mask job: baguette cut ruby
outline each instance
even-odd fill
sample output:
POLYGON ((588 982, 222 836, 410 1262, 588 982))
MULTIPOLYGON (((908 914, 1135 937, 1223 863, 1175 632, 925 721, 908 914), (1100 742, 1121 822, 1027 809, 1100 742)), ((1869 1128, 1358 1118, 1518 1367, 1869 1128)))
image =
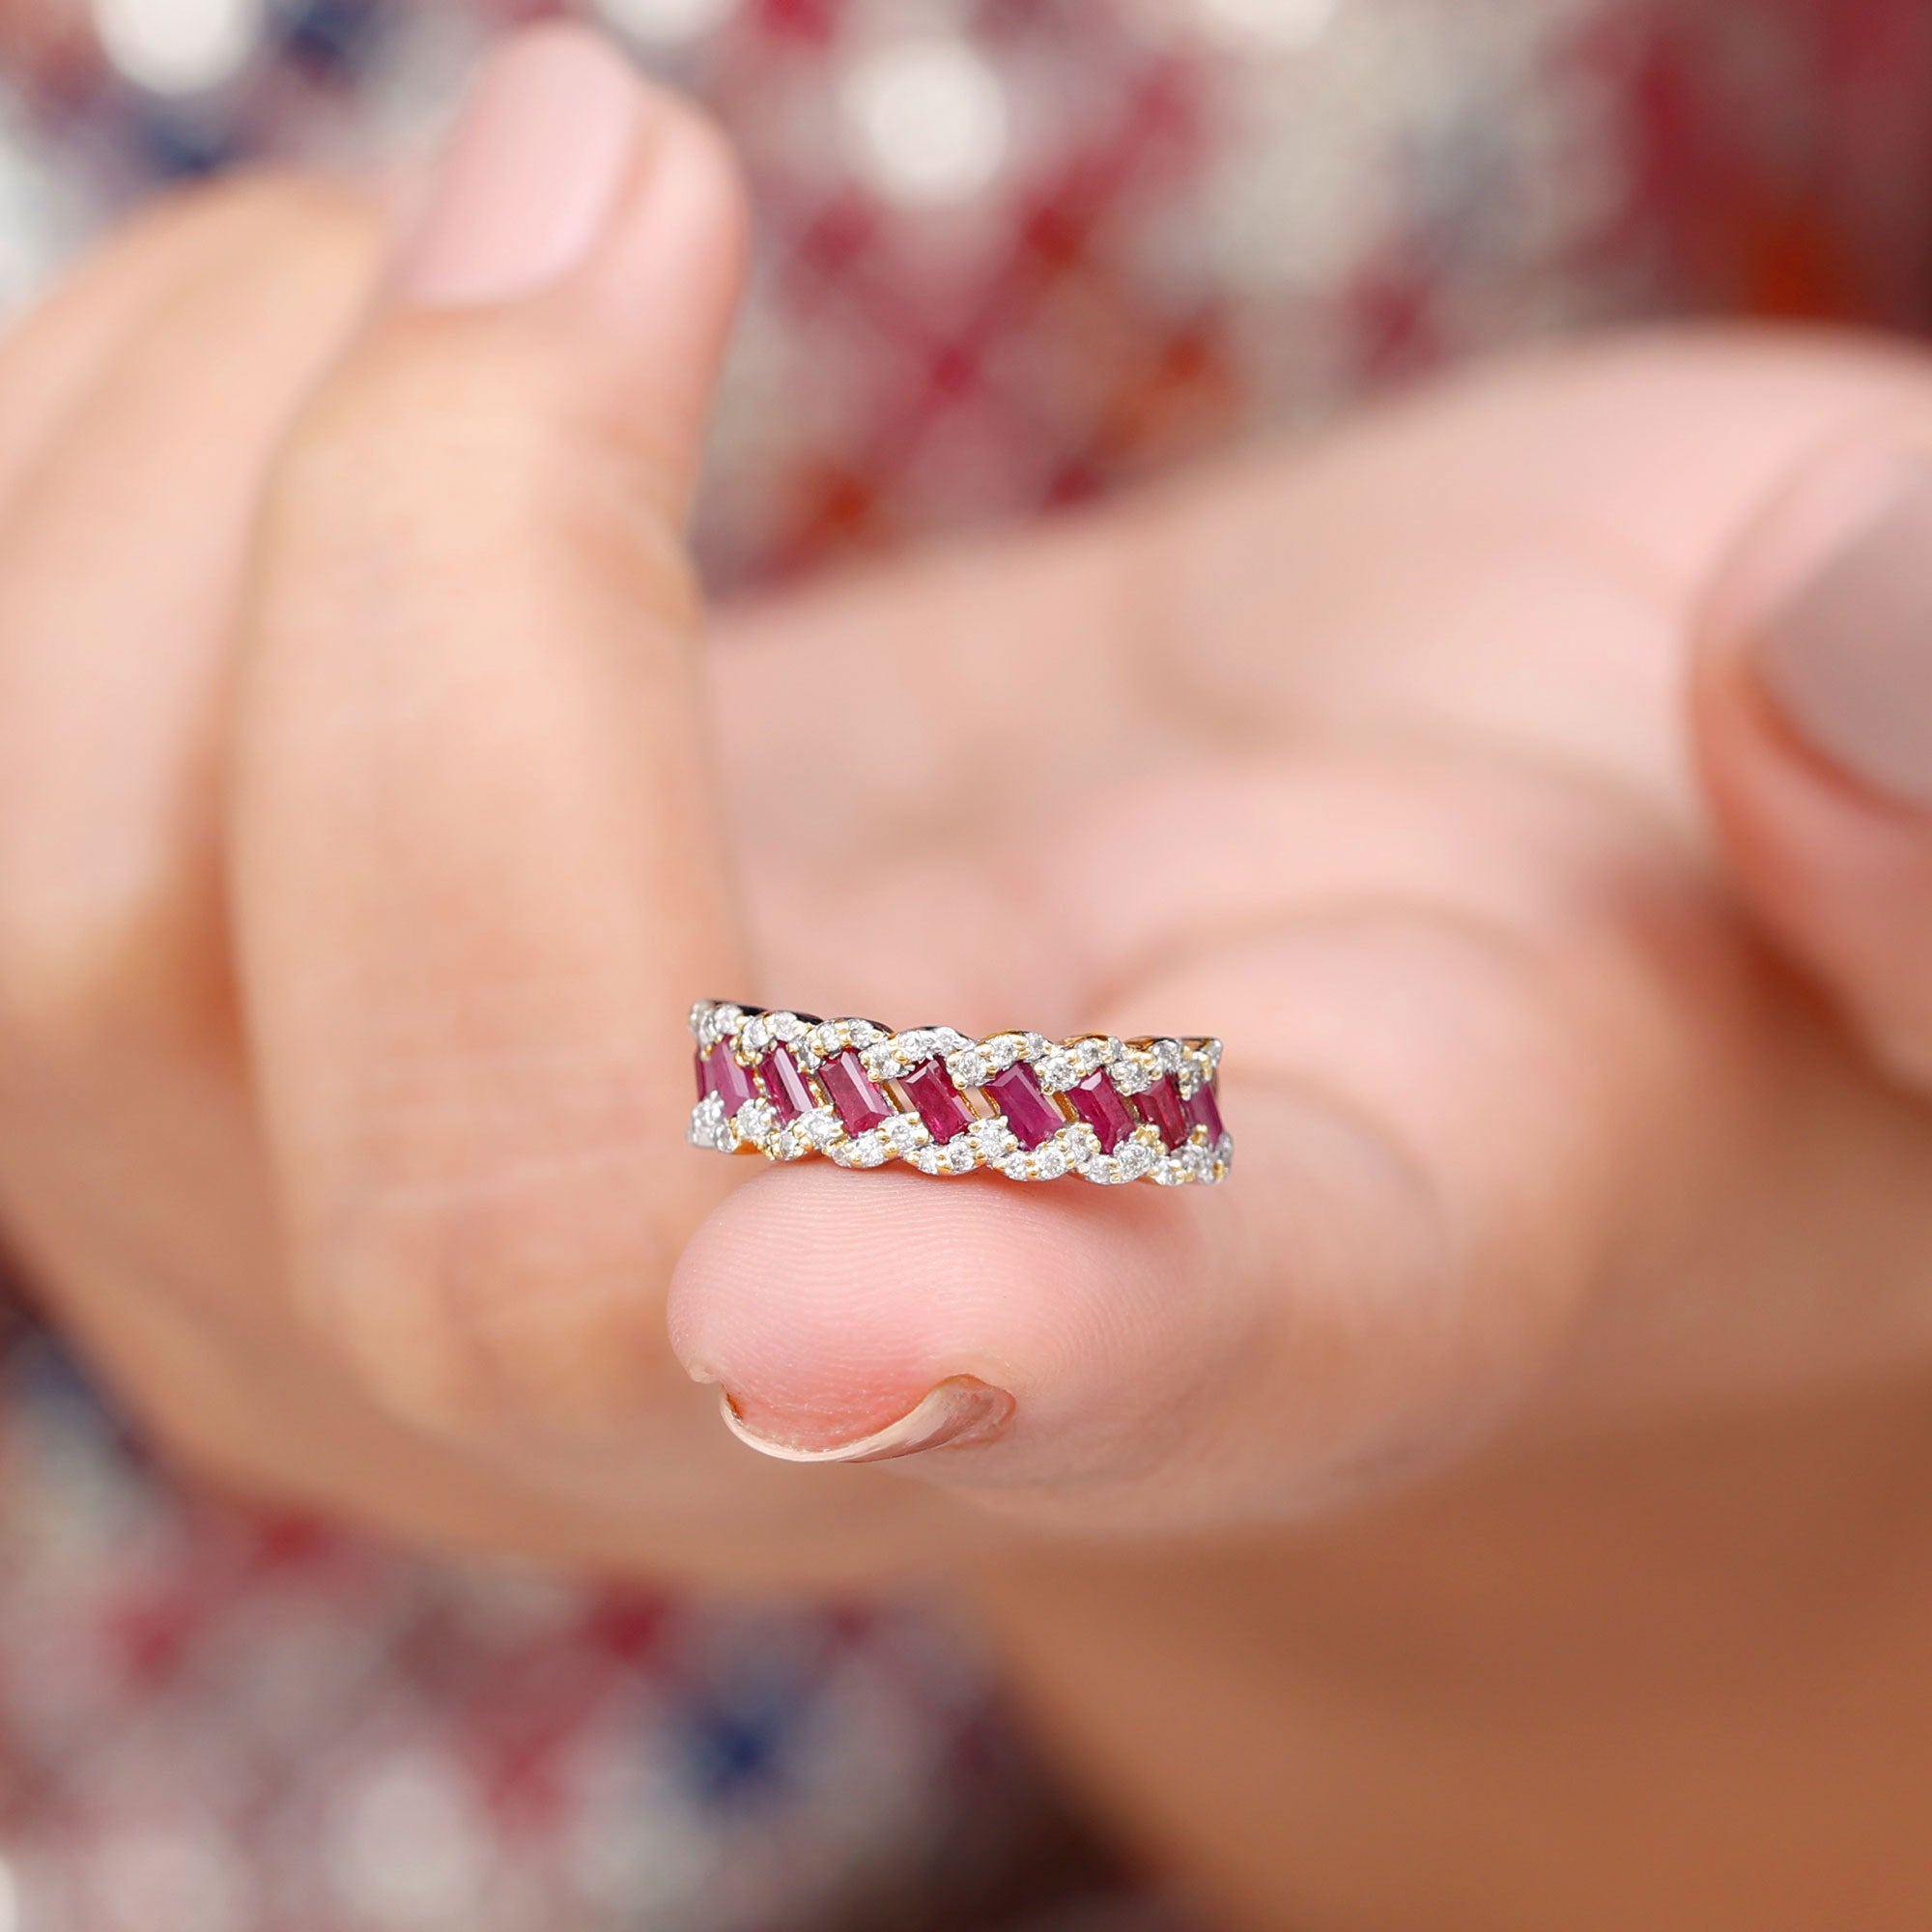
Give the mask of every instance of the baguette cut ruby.
POLYGON ((781 1123, 786 1125, 813 1107, 815 1102, 795 1061, 786 1047, 781 1045, 774 1048, 762 1065, 762 1075, 767 1095, 781 1123))
POLYGON ((712 1092, 708 1068, 708 1058, 702 1051, 695 1051, 693 1057, 696 1075, 696 1096, 701 1103, 712 1092))
POLYGON ((1179 1094, 1171 1076, 1163 1076, 1137 1096, 1138 1105, 1143 1118, 1156 1127, 1165 1146, 1171 1150, 1180 1147, 1188 1138, 1188 1124, 1179 1094))
POLYGON ((1123 1098, 1108 1073, 1102 1070, 1067 1089, 1066 1097, 1079 1119, 1094 1130, 1105 1151, 1110 1153, 1134 1132, 1136 1122, 1123 1098))
POLYGON ((1066 1123, 1058 1109, 1039 1087, 1032 1068, 1021 1061, 984 1082, 984 1091, 991 1096, 1021 1145, 1030 1150, 1039 1148, 1066 1123))
POLYGON ((898 1084, 935 1142, 943 1145, 968 1129, 974 1118, 962 1095, 955 1090, 942 1061, 934 1057, 923 1063, 901 1077, 898 1084))
POLYGON ((1207 1128, 1209 1149, 1217 1145, 1225 1131, 1212 1081, 1203 1081, 1185 1104, 1189 1124, 1207 1128))
POLYGON ((891 1103, 866 1073, 857 1052, 850 1047, 823 1063, 818 1074, 848 1134, 855 1136, 877 1127, 895 1116, 891 1103))
POLYGON ((709 1058, 708 1067, 711 1090, 721 1098, 726 1116, 734 1117, 745 1104, 758 1095, 752 1071, 735 1058, 730 1040, 724 1037, 715 1045, 709 1058))

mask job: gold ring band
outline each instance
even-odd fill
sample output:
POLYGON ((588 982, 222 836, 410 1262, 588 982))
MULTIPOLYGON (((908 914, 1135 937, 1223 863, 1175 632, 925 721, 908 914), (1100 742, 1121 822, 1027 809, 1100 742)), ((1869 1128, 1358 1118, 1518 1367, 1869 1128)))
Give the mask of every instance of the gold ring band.
POLYGON ((1021 1181, 1078 1176, 1104 1185, 1146 1179, 1164 1185, 1217 1183, 1229 1171, 1234 1150, 1217 1104, 1221 1041, 1206 1037, 1122 1038, 1091 1034, 1055 1040, 1031 1032, 1006 1031, 978 1040, 948 1027, 924 1026, 898 1033, 874 1021, 766 1010, 731 1002, 703 1000, 690 1010, 698 1094, 688 1136, 696 1146, 789 1161, 816 1154, 849 1168, 875 1168, 896 1159, 935 1177, 988 1170, 1021 1181))

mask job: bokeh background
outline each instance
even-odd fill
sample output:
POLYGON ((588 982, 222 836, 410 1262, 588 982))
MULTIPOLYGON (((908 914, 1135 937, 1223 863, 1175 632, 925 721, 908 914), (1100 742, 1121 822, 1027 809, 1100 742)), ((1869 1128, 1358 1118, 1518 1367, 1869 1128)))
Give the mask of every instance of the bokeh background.
MULTIPOLYGON (((731 597, 959 528, 1057 513, 1263 436, 1304 433, 1359 399, 1510 344, 1610 321, 1726 313, 1855 319, 1920 329, 1932 304, 1932 6, 1902 0, 612 0, 575 8, 428 0, 0 0, 0 312, 25 302, 85 240, 167 182, 273 157, 338 166, 432 143, 480 43, 509 21, 572 10, 597 18, 716 112, 746 154, 759 220, 753 297, 733 355, 699 519, 699 553, 714 591, 731 597)), ((930 1605, 862 1604, 796 1610, 604 1590, 434 1564, 192 1494, 152 1465, 20 1293, 0 1297, 0 1932, 1206 1932, 1054 1785, 971 1637, 930 1605)))

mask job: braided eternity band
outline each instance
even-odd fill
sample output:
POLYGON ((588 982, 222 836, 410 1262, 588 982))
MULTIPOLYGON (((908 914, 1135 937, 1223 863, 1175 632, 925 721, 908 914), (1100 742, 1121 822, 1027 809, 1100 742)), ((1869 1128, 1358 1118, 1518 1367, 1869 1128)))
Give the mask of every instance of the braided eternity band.
POLYGON ((1047 1180, 1075 1173, 1104 1185, 1146 1179, 1168 1185, 1222 1180, 1234 1150, 1220 1118, 1215 1089, 1222 1043, 1212 1038, 1124 1040, 1095 1034, 1055 1042, 1034 1033, 1007 1032, 978 1041, 948 1027, 922 1027, 901 1034, 864 1019, 833 1019, 701 1000, 691 1010, 699 1098, 691 1118, 690 1140, 697 1146, 787 1161, 817 1152, 845 1167, 870 1168, 897 1157, 929 1175, 953 1176, 989 1168, 1016 1180, 1047 1180))

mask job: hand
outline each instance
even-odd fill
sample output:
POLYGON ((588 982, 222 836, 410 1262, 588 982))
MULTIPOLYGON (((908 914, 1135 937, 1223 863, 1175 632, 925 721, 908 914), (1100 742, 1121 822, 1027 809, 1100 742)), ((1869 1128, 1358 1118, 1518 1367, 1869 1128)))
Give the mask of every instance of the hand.
POLYGON ((733 169, 713 132, 581 36, 538 34, 483 88, 435 205, 385 268, 383 211, 345 191, 296 180, 245 182, 162 208, 107 247, 14 335, 0 369, 0 1172, 7 1236, 60 1314, 168 1447, 222 1483, 445 1543, 534 1551, 611 1571, 678 1562, 717 1574, 834 1561, 842 1484, 804 1486, 729 1442, 663 1343, 662 1287, 678 1245, 728 1177, 675 1143, 690 1083, 674 1050, 688 987, 742 976, 714 878, 692 864, 712 783, 691 724, 693 593, 676 532, 711 372, 735 293, 742 214, 733 169), (467 861, 417 895, 427 815, 465 818, 467 861), (400 913, 403 926, 371 947, 345 929, 400 913), (536 1316, 484 1304, 513 1278, 536 1316), (546 154, 577 183, 537 179, 546 154))
MULTIPOLYGON (((1924 833, 1793 747, 1740 656, 1776 571, 1746 554, 1711 617, 1697 720, 1735 876, 1715 862, 1682 747, 1694 613, 1762 500, 1834 437, 1929 410, 1922 372, 1871 351, 1718 338, 1564 356, 1462 385, 1306 451, 1203 477, 1105 517, 830 586, 728 619, 701 651, 677 527, 735 277, 737 199, 715 137, 575 35, 530 40, 487 80, 430 212, 384 273, 370 212, 305 184, 243 185, 153 216, 82 272, 8 348, 0 376, 0 1179, 8 1230, 61 1314, 169 1444, 224 1480, 423 1536, 631 1570, 815 1577, 1004 1545, 988 1586, 1073 1727, 1105 1739, 1115 1773, 1269 1920, 1287 1874, 1317 1923, 1357 1923, 1500 1834, 1460 1924, 1551 1923, 1509 1835, 1563 1823, 1545 1745, 1647 1800, 1664 1761, 1725 1771, 1760 1849, 1767 1816, 1837 1829, 1809 1760, 1752 1748, 1736 1712, 1792 1648, 1874 1671, 1909 1653, 1872 1596, 1921 1556, 1886 1510, 1847 1530, 1847 1498, 1883 1494, 1917 1520, 1932 1125, 1894 1075, 1923 1063, 1924 833), (1223 1190, 1041 1188, 726 1163, 682 1149, 689 999, 737 990, 777 1003, 964 1026, 1220 1032, 1239 1167, 1223 1190), (962 1375, 1015 1398, 1006 1434, 856 1470, 769 1463, 731 1442, 665 1345, 730 1390, 748 1429, 795 1453, 871 1439, 962 1375), (1240 1791, 1302 1790, 1312 1760, 1341 1818, 1376 1812, 1409 1856, 1363 1861, 1348 1831, 1252 1832, 1240 1791), (1659 1710, 1646 1637, 1722 1630, 1736 1667, 1705 1695, 1659 1710), (1094 1547, 1096 1530, 1244 1534, 1177 1561, 1094 1547), (1444 1714, 1416 1689, 1418 1655, 1484 1683, 1489 1701, 1444 1714), (1738 887, 1875 1040, 1884 1063, 1771 948, 1738 887), (1317 1536, 1285 1531, 1435 1471, 1431 1488, 1317 1536), (1841 1588, 1829 1605, 1785 1584, 1831 1539, 1841 1588), (1588 1687, 1572 1732, 1498 1724, 1588 1687), (1470 1554, 1512 1585, 1470 1609, 1470 1554), (1456 1846, 1429 1835, 1444 1788, 1460 1795, 1456 1846)), ((1566 1926, 1674 1922, 1689 1850, 1606 1877, 1599 1804, 1565 1840, 1566 1926)), ((1758 1865, 1701 1815, 1696 1849, 1736 1898, 1758 1865)))

